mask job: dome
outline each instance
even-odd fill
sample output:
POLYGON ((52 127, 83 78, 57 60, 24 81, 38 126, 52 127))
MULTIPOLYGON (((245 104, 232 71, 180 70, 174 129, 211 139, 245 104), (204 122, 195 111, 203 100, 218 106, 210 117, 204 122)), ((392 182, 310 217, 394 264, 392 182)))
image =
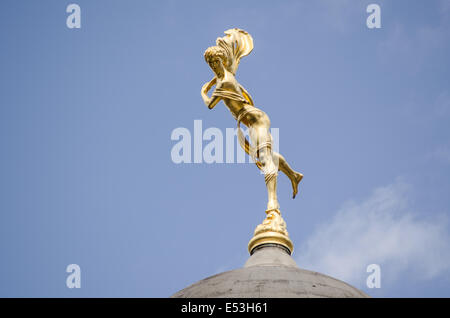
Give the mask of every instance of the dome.
POLYGON ((286 249, 276 244, 267 244, 255 250, 242 268, 221 273, 204 279, 174 294, 172 298, 365 298, 370 297, 363 292, 344 282, 323 274, 299 268, 286 249))

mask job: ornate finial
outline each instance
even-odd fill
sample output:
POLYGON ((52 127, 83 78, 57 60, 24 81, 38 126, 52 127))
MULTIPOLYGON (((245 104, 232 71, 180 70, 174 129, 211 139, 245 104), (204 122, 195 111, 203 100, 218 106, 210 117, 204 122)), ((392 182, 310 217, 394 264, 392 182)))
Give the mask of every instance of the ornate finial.
POLYGON ((248 244, 248 250, 250 254, 258 247, 268 244, 276 244, 286 248, 290 255, 293 251, 293 244, 289 237, 288 233, 286 229, 286 224, 280 212, 277 208, 272 210, 267 210, 266 212, 267 216, 262 223, 256 227, 253 237, 248 244))
POLYGON ((293 170, 282 155, 272 150, 272 137, 270 133, 270 120, 266 113, 262 111, 254 105, 253 100, 245 88, 237 82, 235 76, 241 58, 248 55, 253 49, 253 40, 250 34, 243 30, 235 28, 225 31, 225 37, 217 38, 216 45, 205 50, 205 60, 214 72, 214 76, 212 80, 204 84, 201 90, 201 95, 205 104, 212 110, 222 99, 233 116, 237 120, 238 138, 241 146, 247 154, 251 155, 259 169, 263 172, 268 193, 267 216, 263 223, 256 228, 254 236, 248 245, 250 253, 255 247, 270 243, 282 245, 292 252, 293 245, 288 236, 285 223, 281 216, 276 191, 278 170, 282 171, 290 179, 292 186, 294 199, 298 191, 298 183, 304 178, 302 174, 293 170), (240 127, 241 123, 249 128, 250 141, 245 138, 240 127), (216 86, 210 98, 207 93, 214 85, 216 86))

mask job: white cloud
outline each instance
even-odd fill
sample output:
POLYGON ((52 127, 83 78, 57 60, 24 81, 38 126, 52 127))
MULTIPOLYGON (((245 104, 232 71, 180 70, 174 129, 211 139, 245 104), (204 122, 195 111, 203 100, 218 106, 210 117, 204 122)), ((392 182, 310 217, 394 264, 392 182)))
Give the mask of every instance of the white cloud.
POLYGON ((450 237, 447 226, 447 220, 444 215, 440 215, 433 219, 429 218, 425 219, 420 217, 412 211, 408 197, 410 190, 410 185, 398 180, 393 184, 375 189, 371 196, 363 202, 349 202, 343 206, 329 222, 320 226, 300 249, 297 253, 297 261, 300 267, 324 273, 345 281, 358 287, 364 287, 367 276, 366 269, 367 265, 374 263, 381 266, 382 279, 384 287, 388 286, 405 274, 417 280, 423 280, 432 279, 448 273, 450 268, 450 237))

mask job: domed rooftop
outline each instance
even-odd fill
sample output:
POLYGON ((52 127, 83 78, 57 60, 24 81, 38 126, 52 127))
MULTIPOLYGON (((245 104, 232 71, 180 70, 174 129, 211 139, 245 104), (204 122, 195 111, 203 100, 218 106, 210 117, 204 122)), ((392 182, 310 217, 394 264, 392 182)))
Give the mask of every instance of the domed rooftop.
POLYGON ((172 298, 290 298, 315 298, 319 297, 330 298, 366 298, 370 296, 342 281, 316 272, 300 269, 284 247, 274 244, 266 244, 255 250, 242 268, 221 273, 204 279, 174 294, 172 298))

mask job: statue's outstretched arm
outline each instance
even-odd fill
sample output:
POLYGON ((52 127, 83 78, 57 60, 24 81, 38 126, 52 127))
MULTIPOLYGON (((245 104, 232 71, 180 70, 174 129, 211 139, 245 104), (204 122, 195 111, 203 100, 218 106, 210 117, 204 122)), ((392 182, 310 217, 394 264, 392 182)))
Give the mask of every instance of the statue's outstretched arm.
POLYGON ((215 85, 217 80, 215 76, 211 81, 204 84, 201 91, 202 99, 203 97, 204 102, 208 107, 210 109, 214 108, 221 99, 220 97, 216 96, 209 98, 207 94, 210 89, 215 85))
POLYGON ((217 80, 217 79, 215 76, 212 80, 204 84, 201 91, 202 91, 202 94, 207 94, 210 89, 216 84, 217 80))

